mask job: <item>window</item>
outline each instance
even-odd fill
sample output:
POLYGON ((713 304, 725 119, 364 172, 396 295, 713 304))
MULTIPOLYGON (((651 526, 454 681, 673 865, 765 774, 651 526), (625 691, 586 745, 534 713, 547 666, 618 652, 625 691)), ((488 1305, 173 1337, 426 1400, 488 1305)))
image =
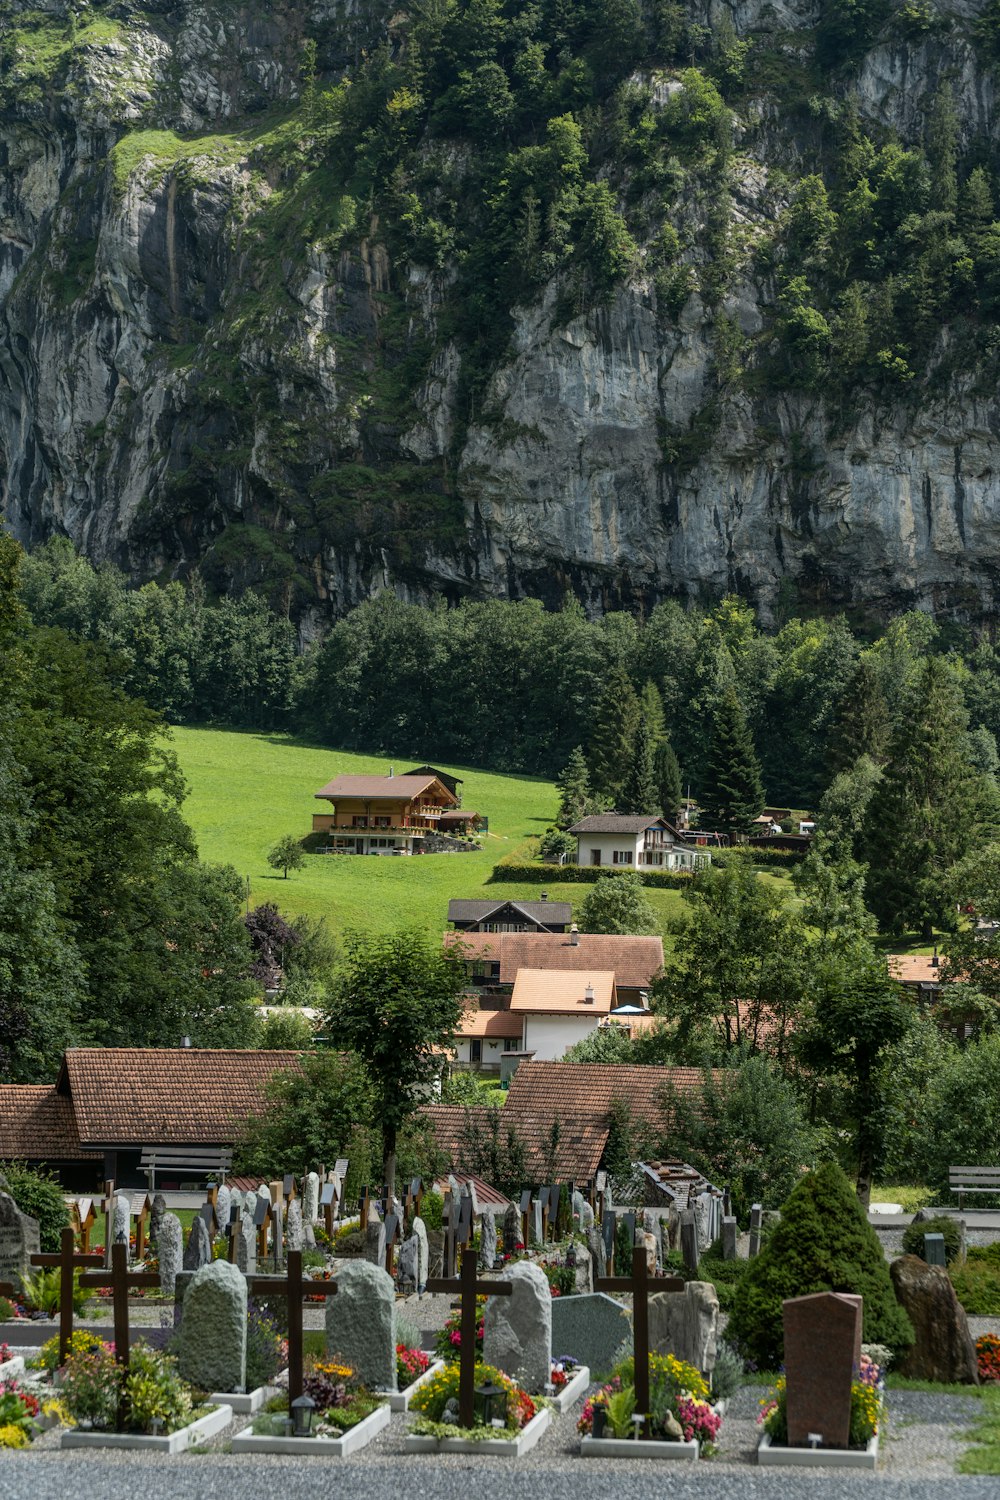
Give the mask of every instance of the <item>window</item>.
POLYGON ((478 1038, 470 1039, 470 1061, 473 1063, 481 1063, 482 1059, 482 1040, 478 1038))
POLYGON ((520 1049, 520 1037, 509 1037, 504 1039, 504 1043, 503 1048, 504 1052, 513 1052, 520 1049))
POLYGON ((634 856, 632 850, 614 850, 612 853, 612 861, 613 865, 632 865, 634 856))

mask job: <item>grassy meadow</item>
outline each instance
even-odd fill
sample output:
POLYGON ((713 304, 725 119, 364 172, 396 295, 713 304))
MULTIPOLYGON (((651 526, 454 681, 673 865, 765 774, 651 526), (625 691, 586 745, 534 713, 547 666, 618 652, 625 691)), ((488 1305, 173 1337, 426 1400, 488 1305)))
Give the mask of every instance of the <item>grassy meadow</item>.
MULTIPOLYGON (((487 883, 497 860, 520 849, 530 854, 530 842, 554 821, 558 799, 553 783, 537 778, 496 774, 443 763, 440 768, 462 778, 463 805, 487 815, 491 827, 482 850, 477 853, 394 858, 307 854, 304 867, 285 878, 268 867, 266 855, 284 834, 302 837, 311 831, 312 812, 329 806, 314 801, 313 793, 338 774, 386 774, 391 764, 398 774, 412 767, 413 758, 372 756, 326 749, 286 735, 176 727, 171 741, 190 789, 183 811, 196 834, 203 859, 233 866, 249 882, 251 904, 272 901, 287 915, 325 916, 335 932, 361 930, 381 932, 412 925, 436 934, 444 929, 449 898, 537 899, 543 887, 553 900, 567 900, 578 908, 590 886, 551 880, 543 886, 522 882, 487 883)), ((673 945, 665 927, 686 909, 680 891, 647 888, 646 896, 655 911, 668 949, 673 945)), ((766 872, 760 878, 790 894, 787 877, 766 872)))

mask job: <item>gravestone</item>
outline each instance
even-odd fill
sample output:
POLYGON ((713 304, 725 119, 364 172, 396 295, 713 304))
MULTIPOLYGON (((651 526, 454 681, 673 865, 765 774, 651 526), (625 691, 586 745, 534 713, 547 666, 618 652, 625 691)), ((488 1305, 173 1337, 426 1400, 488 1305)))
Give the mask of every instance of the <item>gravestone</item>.
POLYGON ((552 1298, 547 1278, 539 1266, 529 1262, 518 1262, 506 1268, 502 1279, 512 1284, 512 1295, 487 1298, 484 1320, 483 1358, 485 1363, 497 1367, 516 1380, 530 1393, 541 1393, 551 1378, 552 1348, 552 1298))
POLYGON ((696 1198, 694 1206, 698 1231, 698 1244, 700 1253, 704 1253, 719 1235, 719 1201, 714 1194, 703 1192, 696 1198))
POLYGON ((492 1270, 496 1262, 496 1225, 494 1213, 490 1210, 484 1209, 481 1216, 480 1249, 480 1265, 487 1270, 492 1270))
POLYGON ((710 1373, 716 1365, 719 1306, 714 1284, 706 1282, 688 1281, 683 1293, 658 1293, 648 1298, 649 1339, 650 1349, 662 1354, 670 1353, 692 1365, 704 1374, 710 1373))
POLYGON ((586 1233, 588 1249, 590 1253, 592 1264, 592 1270, 594 1278, 604 1278, 607 1273, 607 1259, 604 1238, 600 1228, 595 1224, 589 1227, 586 1233))
POLYGON ((539 1246, 542 1242, 543 1225, 542 1204, 540 1198, 534 1198, 531 1203, 529 1222, 529 1228, 530 1244, 539 1246))
POLYGON ((217 1190, 215 1207, 216 1213, 217 1232, 221 1235, 225 1233, 231 1219, 232 1197, 231 1191, 225 1184, 221 1184, 217 1190))
POLYGON ((762 1205, 756 1202, 751 1208, 749 1242, 749 1248, 748 1252, 749 1258, 754 1258, 759 1254, 761 1239, 762 1215, 762 1205))
POLYGON ((580 1217, 579 1228, 585 1233, 594 1226, 595 1220, 594 1209, 588 1201, 584 1199, 580 1217))
POLYGON ((578 1226, 582 1228, 582 1219, 586 1201, 582 1194, 578 1189, 574 1189, 572 1195, 572 1215, 578 1226))
POLYGON ((286 1232, 288 1250, 302 1250, 304 1241, 302 1209, 299 1199, 295 1198, 289 1202, 287 1211, 286 1232))
POLYGON ((681 1216, 680 1232, 681 1250, 685 1266, 689 1272, 693 1274, 697 1273, 699 1259, 698 1236, 694 1212, 686 1209, 681 1216))
POLYGON ((319 1194, 320 1186, 318 1174, 314 1171, 307 1174, 305 1180, 303 1200, 303 1216, 305 1224, 314 1224, 318 1217, 319 1209, 319 1194))
POLYGON ((112 1223, 112 1242, 128 1245, 131 1219, 131 1203, 129 1197, 123 1194, 116 1194, 114 1199, 112 1223))
POLYGON ((642 1231, 642 1241, 646 1250, 647 1268, 650 1275, 656 1275, 659 1247, 659 1236, 651 1232, 642 1231))
POLYGON ((371 1218, 366 1228, 363 1254, 366 1261, 377 1266, 384 1266, 386 1241, 385 1226, 381 1220, 371 1218))
POLYGON ((923 1260, 929 1265, 942 1267, 946 1266, 945 1243, 943 1233, 925 1233, 923 1237, 924 1249, 923 1260))
POLYGON ((229 1189, 230 1195, 230 1222, 235 1222, 242 1216, 245 1206, 245 1198, 241 1190, 234 1188, 229 1189))
POLYGON ((733 1260, 737 1259, 738 1225, 735 1216, 723 1216, 722 1221, 722 1256, 724 1260, 733 1260))
POLYGON ((336 1278, 337 1294, 326 1299, 326 1349, 329 1356, 342 1359, 353 1368, 361 1384, 372 1390, 392 1391, 396 1390, 396 1315, 395 1290, 392 1280, 383 1268, 362 1260, 352 1260, 342 1265, 336 1278))
POLYGON ((235 1227, 236 1241, 236 1263, 239 1270, 246 1276, 255 1274, 257 1269, 257 1232, 252 1215, 243 1214, 235 1227))
POLYGON ((179 1219, 174 1213, 164 1212, 160 1220, 157 1243, 157 1249, 161 1289, 166 1295, 174 1295, 176 1278, 182 1266, 182 1248, 183 1244, 182 1227, 179 1219))
POLYGON ((429 1271, 429 1249, 426 1225, 418 1214, 413 1220, 412 1231, 418 1246, 418 1275, 417 1282, 418 1290, 422 1293, 426 1287, 429 1271))
POLYGON ((576 1259, 575 1294, 588 1294, 594 1291, 593 1278, 593 1260, 589 1250, 585 1246, 576 1245, 576 1259))
POLYGON ((241 1392, 246 1388, 247 1280, 236 1266, 221 1260, 200 1268, 191 1278, 184 1295, 181 1324, 174 1343, 179 1373, 195 1387, 212 1392, 241 1392))
POLYGON ((158 1193, 153 1197, 151 1209, 149 1237, 151 1246, 156 1247, 159 1241, 160 1227, 167 1210, 166 1202, 162 1193, 158 1193))
POLYGON ((189 1271, 197 1271, 210 1262, 212 1258, 211 1244, 205 1219, 198 1214, 193 1221, 183 1259, 183 1269, 189 1271))
POLYGON ((825 1292, 787 1300, 783 1304, 784 1352, 789 1447, 810 1447, 813 1435, 819 1435, 822 1447, 847 1448, 849 1440, 852 1378, 861 1361, 862 1297, 851 1295, 825 1292))
POLYGON ((609 1373, 623 1346, 630 1342, 632 1334, 631 1322, 623 1305, 604 1293, 552 1299, 551 1311, 552 1327, 552 1346, 556 1357, 570 1356, 589 1366, 594 1375, 609 1373))
POLYGON ((37 1220, 22 1213, 10 1194, 0 1191, 0 1281, 11 1282, 16 1288, 30 1272, 29 1257, 40 1252, 39 1225, 37 1220))
POLYGON ((272 1201, 270 1191, 267 1185, 263 1183, 258 1186, 257 1193, 257 1198, 269 1205, 272 1201))
POLYGON ((397 1277, 401 1287, 411 1285, 417 1290, 419 1283, 419 1243, 416 1236, 412 1235, 400 1245, 397 1266, 397 1277))
POLYGON ((520 1228, 520 1218, 515 1204, 510 1204, 504 1214, 503 1227, 503 1252, 505 1257, 509 1257, 516 1253, 516 1247, 519 1242, 520 1228))
POLYGON ((947 1271, 941 1266, 929 1265, 917 1256, 904 1255, 891 1262, 890 1273, 896 1297, 907 1313, 914 1328, 914 1342, 898 1366, 898 1373, 909 1378, 942 1382, 978 1384, 978 1362, 965 1311, 959 1303, 947 1271))

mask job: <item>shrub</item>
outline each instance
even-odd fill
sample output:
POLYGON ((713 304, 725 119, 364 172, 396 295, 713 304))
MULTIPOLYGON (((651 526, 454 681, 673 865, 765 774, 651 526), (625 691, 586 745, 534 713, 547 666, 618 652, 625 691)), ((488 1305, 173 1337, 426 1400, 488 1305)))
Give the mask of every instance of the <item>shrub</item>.
POLYGON ((247 1325, 246 1384, 248 1390, 254 1390, 272 1382, 282 1364, 287 1346, 276 1322, 253 1301, 248 1306, 247 1325))
POLYGON ((60 1249, 62 1229, 71 1222, 59 1180, 50 1173, 29 1168, 23 1161, 0 1162, 0 1175, 6 1179, 10 1193, 21 1212, 34 1218, 39 1222, 40 1250, 44 1253, 57 1253, 60 1249))
POLYGON ((170 1433, 185 1425, 190 1417, 192 1405, 189 1389, 178 1373, 175 1359, 164 1352, 139 1343, 131 1349, 128 1373, 124 1380, 124 1399, 126 1411, 126 1425, 132 1430, 144 1433, 151 1432, 153 1420, 161 1421, 163 1433, 170 1433))
POLYGON ((783 1358, 782 1304, 785 1299, 825 1291, 849 1292, 864 1297, 864 1341, 886 1344, 897 1355, 912 1343, 914 1334, 908 1317, 896 1299, 881 1245, 844 1173, 836 1163, 827 1163, 803 1178, 783 1205, 780 1222, 737 1284, 727 1333, 744 1356, 766 1370, 779 1367, 783 1358))
MULTIPOLYGON (((477 1387, 488 1382, 501 1387, 506 1397, 504 1409, 495 1404, 494 1411, 508 1431, 516 1431, 524 1427, 535 1415, 536 1407, 530 1396, 519 1388, 505 1373, 491 1366, 477 1363, 475 1370, 475 1383, 477 1387)), ((418 1412, 431 1423, 442 1423, 448 1401, 458 1399, 459 1381, 459 1368, 456 1362, 441 1370, 422 1386, 411 1399, 411 1410, 418 1412)), ((470 1436, 480 1432, 485 1437, 495 1437, 499 1435, 495 1429, 473 1428, 470 1436)))
POLYGON ((4 1322, 12 1320, 16 1317, 16 1310, 13 1303, 7 1297, 0 1297, 0 1322, 4 1322))
POLYGON ((993 1316, 1000 1313, 1000 1244, 969 1249, 965 1262, 950 1266, 949 1275, 959 1301, 967 1313, 976 1316, 993 1316))
POLYGON ((71 1356, 64 1367, 61 1395, 70 1416, 77 1423, 86 1422, 98 1427, 106 1427, 115 1425, 122 1384, 122 1372, 110 1347, 102 1342, 99 1347, 71 1356))
POLYGON ((950 1265, 958 1256, 961 1245, 961 1234, 957 1220, 941 1216, 929 1220, 911 1223, 904 1232, 902 1238, 902 1252, 924 1258, 924 1234, 943 1234, 946 1263, 950 1265))

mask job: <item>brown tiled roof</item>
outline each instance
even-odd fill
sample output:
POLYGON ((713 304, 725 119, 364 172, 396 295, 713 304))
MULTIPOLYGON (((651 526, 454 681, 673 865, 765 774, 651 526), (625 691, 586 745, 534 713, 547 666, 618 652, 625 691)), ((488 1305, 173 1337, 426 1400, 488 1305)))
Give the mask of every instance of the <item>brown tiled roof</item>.
POLYGON ((888 956, 888 964, 891 976, 900 983, 915 983, 938 984, 947 982, 948 978, 945 961, 935 963, 932 955, 916 954, 894 954, 888 956))
POLYGON ((522 1035, 523 1021, 522 1016, 513 1014, 508 1010, 483 1010, 476 1008, 470 1008, 463 1012, 459 1026, 455 1033, 455 1037, 501 1038, 518 1038, 522 1035))
POLYGON ((243 1121, 262 1107, 264 1087, 276 1072, 300 1067, 300 1052, 179 1048, 173 1049, 83 1048, 66 1051, 56 1088, 71 1101, 81 1142, 86 1146, 141 1146, 180 1144, 233 1144, 243 1121))
MULTIPOLYGON (((542 1116, 534 1118, 524 1114, 508 1118, 506 1107, 498 1113, 503 1141, 509 1125, 513 1127, 525 1151, 525 1168, 529 1182, 540 1183, 545 1179, 584 1180, 596 1173, 607 1141, 608 1129, 606 1123, 577 1118, 561 1119, 554 1153, 552 1145, 552 1127, 556 1114, 550 1105, 542 1116)), ((433 1105, 424 1107, 422 1113, 429 1121, 438 1144, 453 1168, 462 1169, 465 1152, 464 1140, 471 1123, 486 1126, 497 1112, 484 1108, 467 1109, 454 1106, 433 1105)))
POLYGON ((45 1161, 102 1160, 101 1152, 87 1152, 81 1146, 71 1101, 60 1095, 52 1085, 0 1085, 0 1159, 22 1159, 30 1161, 45 1161))
MULTIPOLYGON (((700 1095, 704 1085, 704 1072, 700 1069, 645 1065, 585 1064, 533 1060, 521 1063, 512 1077, 504 1110, 504 1119, 533 1118, 586 1119, 606 1123, 613 1105, 619 1102, 626 1104, 633 1119, 662 1129, 666 1123, 663 1102, 664 1090, 672 1089, 679 1094, 700 1095)), ((723 1070, 715 1070, 713 1075, 717 1082, 726 1076, 723 1070)))
POLYGON ((583 1018, 606 1015, 615 1003, 615 977, 612 971, 590 970, 583 972, 577 970, 529 969, 518 969, 511 1000, 511 1011, 578 1015, 583 1018), (589 1003, 586 996, 587 988, 591 991, 589 1003))
POLYGON ((647 988, 663 966, 664 957, 662 938, 656 936, 576 934, 578 940, 574 945, 571 934, 547 933, 509 933, 500 935, 500 979, 502 983, 513 983, 519 969, 593 970, 613 971, 617 987, 647 988))
POLYGON ((463 959, 470 962, 478 959, 489 958, 496 960, 500 957, 501 940, 504 934, 460 930, 444 932, 443 940, 445 949, 459 948, 463 959))
POLYGON ((380 798, 409 800, 416 797, 436 783, 453 802, 458 799, 432 775, 407 776, 381 776, 344 775, 335 778, 313 795, 317 798, 327 799, 335 797, 376 799, 380 798))
MULTIPOLYGON (((461 1188, 467 1184, 471 1184, 475 1191, 475 1197, 480 1209, 489 1209, 503 1214, 511 1202, 496 1189, 475 1174, 456 1172, 453 1175, 461 1188)), ((435 1187, 442 1195, 449 1190, 448 1176, 435 1179, 435 1187)))
POLYGON ((664 819, 655 815, 636 815, 610 813, 588 815, 567 830, 572 835, 606 833, 637 834, 650 827, 657 826, 670 827, 664 819))

